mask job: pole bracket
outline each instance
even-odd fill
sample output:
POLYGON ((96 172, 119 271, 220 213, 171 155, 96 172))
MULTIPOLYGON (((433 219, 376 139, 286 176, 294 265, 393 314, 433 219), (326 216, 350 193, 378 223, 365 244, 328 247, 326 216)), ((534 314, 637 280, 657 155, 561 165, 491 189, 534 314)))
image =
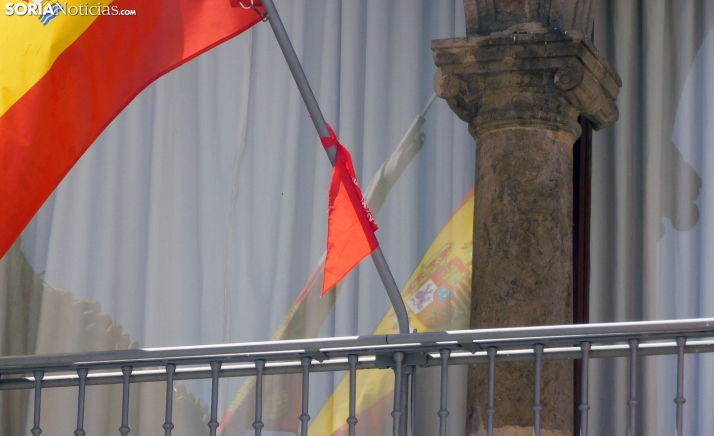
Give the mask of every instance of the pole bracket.
POLYGON ((261 19, 262 22, 267 22, 268 18, 267 14, 262 13, 254 4, 254 0, 251 0, 249 5, 248 6, 244 5, 242 1, 238 2, 240 6, 244 9, 251 9, 258 14, 261 19))

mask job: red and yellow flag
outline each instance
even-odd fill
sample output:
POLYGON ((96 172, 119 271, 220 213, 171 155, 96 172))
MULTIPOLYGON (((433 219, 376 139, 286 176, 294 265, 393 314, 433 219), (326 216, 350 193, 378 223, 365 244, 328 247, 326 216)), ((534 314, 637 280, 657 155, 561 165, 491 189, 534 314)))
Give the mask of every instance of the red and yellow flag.
POLYGON ((243 8, 238 0, 213 1, 203 0, 98 0, 90 4, 83 0, 56 1, 52 0, 17 0, 0 11, 0 164, 0 257, 5 253, 43 203, 101 132, 137 94, 157 78, 220 43, 246 30, 261 19, 254 10, 243 8))

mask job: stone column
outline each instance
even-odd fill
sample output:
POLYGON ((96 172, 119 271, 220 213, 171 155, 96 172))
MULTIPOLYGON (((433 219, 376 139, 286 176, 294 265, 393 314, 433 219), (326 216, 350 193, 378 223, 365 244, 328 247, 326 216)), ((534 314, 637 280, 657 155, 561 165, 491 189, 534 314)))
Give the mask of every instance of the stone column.
MULTIPOLYGON (((480 328, 564 324, 572 323, 573 142, 582 134, 577 119, 580 114, 590 119, 595 129, 607 127, 617 120, 618 112, 614 102, 622 82, 586 36, 592 31, 591 0, 465 0, 467 37, 431 42, 438 71, 435 77, 435 91, 468 126, 477 144, 477 159, 471 328, 480 328)), ((533 363, 497 364, 495 400, 495 435, 531 436, 533 432, 533 363)), ((541 404, 542 435, 571 435, 573 431, 573 364, 568 362, 546 362, 543 366, 541 404)), ((467 434, 485 435, 487 382, 486 367, 470 368, 469 381, 467 434)))

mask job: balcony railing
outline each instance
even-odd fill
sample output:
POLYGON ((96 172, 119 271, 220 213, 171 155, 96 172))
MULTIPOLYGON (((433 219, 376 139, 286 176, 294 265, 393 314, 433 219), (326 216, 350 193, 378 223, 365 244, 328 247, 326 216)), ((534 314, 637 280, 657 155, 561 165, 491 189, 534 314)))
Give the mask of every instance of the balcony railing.
POLYGON ((208 432, 212 436, 216 434, 219 379, 227 377, 256 376, 254 433, 260 436, 262 427, 262 389, 264 377, 278 374, 301 373, 303 378, 302 413, 299 420, 301 435, 307 435, 310 417, 308 409, 309 374, 317 372, 349 371, 350 397, 347 422, 350 435, 354 435, 357 424, 355 407, 357 390, 356 371, 377 368, 393 370, 395 375, 393 435, 411 434, 412 430, 407 416, 412 416, 416 367, 436 366, 441 368, 440 409, 433 411, 440 421, 440 436, 445 435, 449 412, 447 401, 447 374, 451 365, 488 364, 488 415, 486 429, 489 436, 493 434, 493 419, 498 407, 494 401, 495 365, 501 362, 533 361, 535 372, 533 415, 534 435, 540 435, 540 386, 541 362, 549 360, 580 359, 582 363, 580 411, 581 435, 587 436, 589 403, 588 398, 589 361, 596 358, 629 357, 629 435, 635 435, 637 398, 637 359, 641 356, 677 354, 677 389, 675 398, 676 434, 682 436, 684 395, 684 354, 714 352, 714 318, 688 320, 532 327, 458 331, 404 335, 384 335, 168 348, 126 350, 72 354, 0 357, 0 390, 19 389, 34 390, 34 426, 30 432, 35 436, 41 433, 41 405, 43 389, 73 386, 78 387, 77 429, 75 435, 84 436, 85 387, 89 385, 123 384, 123 396, 120 435, 129 434, 129 390, 132 383, 166 381, 166 418, 163 426, 166 436, 172 435, 173 380, 212 379, 212 391, 208 432))

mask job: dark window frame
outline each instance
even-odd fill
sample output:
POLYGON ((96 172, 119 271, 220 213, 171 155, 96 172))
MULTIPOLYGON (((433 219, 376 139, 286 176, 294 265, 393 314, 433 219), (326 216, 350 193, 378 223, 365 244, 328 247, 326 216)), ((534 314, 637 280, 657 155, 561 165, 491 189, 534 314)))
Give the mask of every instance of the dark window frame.
MULTIPOLYGON (((590 268, 590 231, 591 197, 592 153, 592 127, 590 121, 581 116, 579 120, 582 130, 581 137, 576 141, 573 147, 573 307, 573 324, 589 324, 589 290, 590 268)), ((580 434, 580 415, 579 406, 581 394, 581 360, 574 360, 574 396, 573 401, 574 435, 580 434)))

